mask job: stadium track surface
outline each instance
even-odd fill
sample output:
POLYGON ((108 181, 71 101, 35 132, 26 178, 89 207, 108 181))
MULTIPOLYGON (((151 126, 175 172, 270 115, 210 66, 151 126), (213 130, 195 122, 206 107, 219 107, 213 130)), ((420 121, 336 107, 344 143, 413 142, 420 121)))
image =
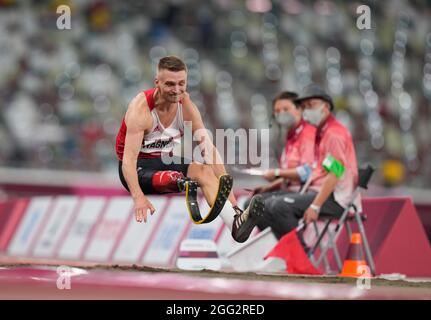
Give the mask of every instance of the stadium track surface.
POLYGON ((406 299, 431 299, 431 280, 416 281, 372 279, 370 291, 357 288, 355 279, 343 278, 331 276, 300 276, 280 274, 266 274, 206 271, 185 271, 177 269, 162 269, 134 265, 130 266, 86 264, 74 263, 37 262, 32 261, 13 263, 0 258, 0 286, 0 299, 142 299, 219 300, 239 299, 243 300, 262 299, 406 299), (57 268, 60 264, 72 267, 71 290, 58 290, 57 285, 57 268))

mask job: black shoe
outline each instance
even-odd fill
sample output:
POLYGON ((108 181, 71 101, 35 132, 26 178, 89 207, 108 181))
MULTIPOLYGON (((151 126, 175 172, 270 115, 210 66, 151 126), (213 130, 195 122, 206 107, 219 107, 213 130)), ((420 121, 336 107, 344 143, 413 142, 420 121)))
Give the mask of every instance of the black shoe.
POLYGON ((241 243, 246 241, 249 237, 253 229, 259 221, 263 215, 264 211, 264 202, 262 196, 258 194, 258 195, 253 196, 247 209, 242 212, 235 214, 232 229, 232 236, 236 241, 241 243))

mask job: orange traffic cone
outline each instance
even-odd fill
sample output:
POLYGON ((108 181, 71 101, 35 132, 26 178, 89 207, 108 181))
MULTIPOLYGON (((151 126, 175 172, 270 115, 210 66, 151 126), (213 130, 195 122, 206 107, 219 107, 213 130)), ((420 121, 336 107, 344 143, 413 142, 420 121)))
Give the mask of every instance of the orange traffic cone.
POLYGON ((351 239, 348 252, 347 257, 344 262, 342 271, 338 276, 347 277, 371 277, 369 268, 364 258, 363 250, 362 245, 362 241, 360 233, 353 233, 351 239))

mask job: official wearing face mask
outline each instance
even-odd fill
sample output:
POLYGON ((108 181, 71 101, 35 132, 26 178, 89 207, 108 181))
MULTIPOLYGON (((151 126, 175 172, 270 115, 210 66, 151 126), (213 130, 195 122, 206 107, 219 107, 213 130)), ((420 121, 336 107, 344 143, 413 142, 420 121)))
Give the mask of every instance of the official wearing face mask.
MULTIPOLYGON (((300 98, 294 100, 303 109, 303 116, 306 121, 317 128, 315 143, 315 159, 308 189, 308 193, 303 195, 293 194, 286 196, 281 195, 265 201, 265 211, 264 220, 272 229, 275 235, 280 238, 298 225, 299 220, 303 218, 305 223, 316 221, 320 216, 333 217, 339 217, 347 205, 357 183, 358 175, 358 169, 354 145, 350 133, 332 114, 334 108, 332 98, 319 86, 313 84, 305 88, 300 98)), ((354 201, 359 211, 361 208, 360 196, 354 201)))
POLYGON ((311 167, 314 157, 314 142, 316 129, 311 125, 304 121, 301 108, 293 101, 298 96, 291 92, 282 92, 273 99, 273 113, 275 121, 286 134, 285 144, 279 160, 279 168, 268 170, 263 177, 271 182, 277 179, 280 186, 283 191, 294 192, 299 192, 301 186, 307 179, 311 171, 311 167))
POLYGON ((292 110, 291 112, 287 111, 280 111, 276 113, 275 112, 274 117, 276 122, 279 126, 288 130, 294 125, 295 125, 298 120, 297 119, 295 114, 292 114, 292 110))
MULTIPOLYGON (((295 93, 286 91, 279 94, 274 98, 272 106, 274 119, 276 123, 286 134, 285 144, 283 149, 279 158, 279 167, 265 171, 264 178, 270 183, 254 189, 254 193, 261 193, 265 199, 270 196, 274 196, 278 194, 295 193, 300 191, 301 187, 307 180, 311 173, 311 167, 314 157, 314 145, 316 129, 311 125, 305 122, 302 117, 302 110, 292 101, 298 96, 295 93)), ((259 228, 264 229, 265 225, 259 226, 259 228)))
POLYGON ((316 98, 314 102, 311 98, 307 103, 309 102, 312 104, 313 108, 309 108, 304 110, 303 113, 304 120, 306 121, 315 127, 319 127, 319 126, 323 119, 327 117, 327 112, 325 112, 325 104, 328 104, 325 101, 317 99, 316 98))

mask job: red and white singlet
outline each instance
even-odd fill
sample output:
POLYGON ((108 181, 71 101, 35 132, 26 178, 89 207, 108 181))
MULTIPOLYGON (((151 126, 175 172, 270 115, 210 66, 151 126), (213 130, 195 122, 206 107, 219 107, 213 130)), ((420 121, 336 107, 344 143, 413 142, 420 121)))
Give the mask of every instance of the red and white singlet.
MULTIPOLYGON (((181 138, 184 133, 184 123, 182 111, 182 106, 181 102, 178 102, 176 116, 170 125, 165 128, 162 124, 155 109, 154 98, 154 94, 156 87, 148 90, 144 91, 149 109, 153 119, 153 124, 150 133, 144 135, 144 138, 142 142, 141 149, 138 158, 151 158, 160 157, 164 154, 172 154, 175 147, 181 144, 181 138)), ((125 141, 127 129, 124 118, 123 119, 122 124, 117 135, 116 144, 116 151, 118 159, 122 161, 123 157, 125 141)))

